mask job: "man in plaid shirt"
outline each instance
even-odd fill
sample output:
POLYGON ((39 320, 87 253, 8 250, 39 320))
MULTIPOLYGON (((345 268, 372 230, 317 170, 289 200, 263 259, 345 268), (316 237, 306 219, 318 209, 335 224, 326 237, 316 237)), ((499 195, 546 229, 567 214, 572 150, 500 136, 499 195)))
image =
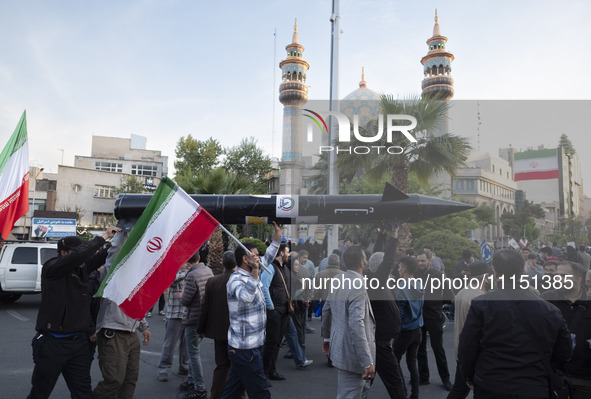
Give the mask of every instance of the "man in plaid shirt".
POLYGON ((231 364, 230 371, 222 399, 240 398, 245 389, 249 398, 271 398, 263 368, 261 348, 265 341, 266 318, 266 308, 259 274, 260 268, 259 261, 265 266, 270 264, 276 255, 283 232, 281 228, 273 221, 275 232, 272 243, 267 249, 264 257, 259 260, 258 251, 254 244, 245 244, 245 247, 253 254, 249 254, 241 247, 236 248, 235 255, 238 268, 232 275, 227 284, 227 295, 230 318, 230 326, 228 332, 228 351, 231 364))
POLYGON ((193 258, 182 266, 177 273, 174 281, 170 287, 167 304, 165 328, 165 335, 160 360, 158 366, 158 380, 162 382, 168 381, 170 369, 172 365, 174 352, 176 344, 180 339, 179 352, 179 374, 184 375, 188 374, 188 356, 182 320, 185 307, 181 303, 181 299, 185 283, 185 279, 190 267, 197 262, 189 263, 193 258))

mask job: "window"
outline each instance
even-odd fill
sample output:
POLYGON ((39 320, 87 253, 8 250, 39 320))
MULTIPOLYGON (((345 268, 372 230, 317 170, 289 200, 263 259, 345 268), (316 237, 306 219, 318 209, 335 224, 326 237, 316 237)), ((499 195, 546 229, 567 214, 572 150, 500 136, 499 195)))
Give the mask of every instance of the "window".
POLYGON ((48 260, 56 256, 56 250, 52 248, 42 248, 40 249, 41 255, 41 264, 43 264, 48 260))
POLYGON ((94 196, 96 197, 103 198, 113 198, 113 195, 114 187, 110 186, 95 185, 95 192, 94 196))
POLYGON ((94 225, 105 226, 109 225, 110 220, 113 215, 114 214, 108 213, 100 213, 94 212, 93 215, 93 223, 94 225))
POLYGON ((11 264, 37 264, 37 247, 22 247, 20 248, 16 248, 13 254, 11 264))
POLYGON ((137 165, 132 165, 131 170, 131 174, 134 175, 155 176, 157 175, 157 166, 137 165))
POLYGON ((95 165, 95 169, 98 170, 104 171, 117 172, 121 173, 123 164, 107 162, 96 162, 95 165))

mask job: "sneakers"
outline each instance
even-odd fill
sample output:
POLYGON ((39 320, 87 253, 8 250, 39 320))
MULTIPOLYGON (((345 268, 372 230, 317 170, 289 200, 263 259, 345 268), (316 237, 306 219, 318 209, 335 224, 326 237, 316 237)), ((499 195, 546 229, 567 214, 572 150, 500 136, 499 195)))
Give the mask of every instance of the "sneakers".
POLYGON ((151 312, 147 312, 146 317, 150 318, 151 316, 152 318, 152 312, 150 311, 151 312))
POLYGON ((208 392, 206 391, 201 391, 191 390, 185 394, 183 398, 186 399, 207 399, 207 396, 208 392))
POLYGON ((165 314, 164 310, 160 310, 162 311, 159 311, 159 315, 161 316, 165 316, 165 314))
POLYGON ((194 389, 194 384, 192 383, 187 382, 189 381, 184 381, 184 382, 180 384, 179 389, 182 391, 189 391, 194 389))
POLYGON ((305 327, 305 333, 309 334, 317 332, 316 331, 316 329, 311 327, 305 327))
POLYGON ((167 382, 169 380, 168 375, 169 374, 164 373, 160 373, 158 377, 158 381, 163 382, 167 382))
POLYGON ((305 360, 305 361, 296 367, 299 369, 304 369, 310 366, 313 362, 313 360, 305 360))

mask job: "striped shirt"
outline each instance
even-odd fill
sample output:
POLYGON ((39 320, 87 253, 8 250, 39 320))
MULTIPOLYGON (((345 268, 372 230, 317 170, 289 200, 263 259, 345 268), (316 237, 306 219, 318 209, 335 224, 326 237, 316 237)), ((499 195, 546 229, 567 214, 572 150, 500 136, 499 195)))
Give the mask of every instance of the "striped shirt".
MULTIPOLYGON (((253 278, 250 273, 238 267, 236 271, 230 277, 227 284, 227 297, 230 320, 230 326, 228 332, 228 345, 237 349, 253 349, 262 346, 265 340, 266 320, 266 308, 260 279, 253 278)), ((279 248, 279 243, 273 240, 271 244, 267 249, 264 256, 260 260, 260 264, 266 266, 272 262, 276 255, 279 248)), ((260 273, 266 273, 265 269, 261 266, 260 273)), ((271 270, 274 269, 271 265, 271 270)))
POLYGON ((230 320, 230 326, 228 332, 228 345, 237 349, 253 349, 262 346, 265 340, 266 314, 265 302, 262 291, 262 284, 259 280, 252 277, 249 273, 242 269, 238 268, 231 276, 227 284, 227 296, 230 320))

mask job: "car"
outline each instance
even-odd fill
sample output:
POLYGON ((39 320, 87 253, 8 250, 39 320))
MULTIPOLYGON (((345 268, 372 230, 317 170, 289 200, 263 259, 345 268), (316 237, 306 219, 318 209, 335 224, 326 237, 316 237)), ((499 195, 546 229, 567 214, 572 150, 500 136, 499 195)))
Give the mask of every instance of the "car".
POLYGON ((57 256, 57 242, 6 242, 0 249, 0 303, 8 303, 16 301, 24 294, 37 294, 41 292, 41 273, 43 264, 50 259, 57 256))

